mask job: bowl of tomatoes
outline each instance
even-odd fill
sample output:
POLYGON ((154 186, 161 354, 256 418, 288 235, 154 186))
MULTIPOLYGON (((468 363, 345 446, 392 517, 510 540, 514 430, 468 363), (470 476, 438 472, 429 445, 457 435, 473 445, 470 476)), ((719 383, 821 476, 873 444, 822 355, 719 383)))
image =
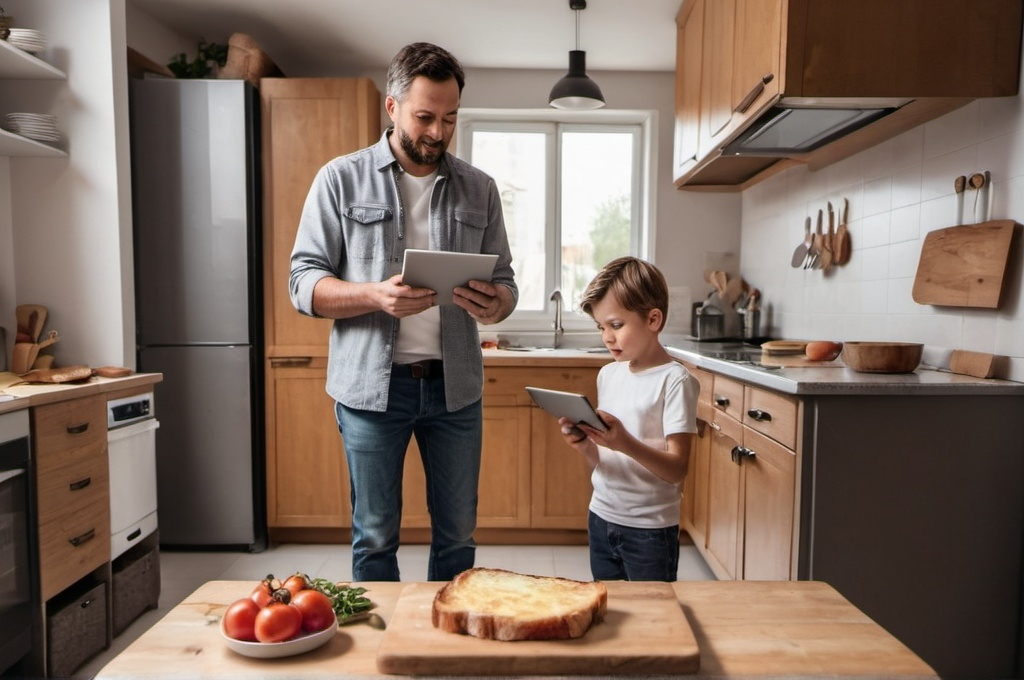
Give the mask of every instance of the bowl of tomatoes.
POLYGON ((331 598, 297 575, 281 583, 270 577, 260 582, 248 597, 239 599, 228 606, 221 620, 221 633, 228 647, 236 653, 255 658, 277 658, 305 653, 326 644, 337 632, 338 623, 331 598))

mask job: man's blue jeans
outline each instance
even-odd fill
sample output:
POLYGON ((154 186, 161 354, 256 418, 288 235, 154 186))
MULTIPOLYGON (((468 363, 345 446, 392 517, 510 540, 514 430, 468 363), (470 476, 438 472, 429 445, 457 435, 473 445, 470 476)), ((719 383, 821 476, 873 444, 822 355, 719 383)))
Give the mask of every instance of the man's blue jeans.
POLYGON ((426 480, 426 498, 432 526, 427 579, 433 581, 449 580, 462 571, 475 565, 475 544, 472 537, 475 531, 482 434, 482 405, 480 400, 458 411, 449 413, 445 407, 444 380, 391 376, 388 410, 384 413, 351 409, 337 402, 335 409, 339 428, 343 438, 351 482, 353 579, 357 581, 399 581, 400 576, 397 558, 402 505, 402 483, 405 454, 411 436, 415 435, 423 463, 426 480))

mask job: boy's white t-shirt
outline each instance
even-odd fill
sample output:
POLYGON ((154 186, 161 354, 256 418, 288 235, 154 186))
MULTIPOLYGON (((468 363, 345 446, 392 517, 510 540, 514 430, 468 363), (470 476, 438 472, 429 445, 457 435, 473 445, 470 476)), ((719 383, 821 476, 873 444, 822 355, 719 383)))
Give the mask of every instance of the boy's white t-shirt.
MULTIPOLYGON (((630 372, 629 362, 616 362, 603 366, 597 378, 598 394, 598 408, 617 417, 629 433, 654 448, 666 450, 666 435, 696 432, 696 410, 700 383, 678 362, 672 361, 636 373, 630 372)), ((593 492, 589 509, 606 521, 629 527, 655 529, 678 525, 680 516, 680 485, 665 481, 625 454, 598 445, 598 463, 592 474, 593 492)))

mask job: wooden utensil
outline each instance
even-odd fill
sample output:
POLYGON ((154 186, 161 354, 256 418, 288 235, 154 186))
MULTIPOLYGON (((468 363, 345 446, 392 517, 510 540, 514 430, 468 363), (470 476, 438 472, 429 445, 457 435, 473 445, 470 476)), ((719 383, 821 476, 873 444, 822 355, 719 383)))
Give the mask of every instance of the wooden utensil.
POLYGON ((920 304, 998 309, 1012 241, 1018 225, 1014 220, 994 220, 975 225, 956 226, 933 231, 927 234, 924 242, 912 291, 912 298, 920 304))
POLYGON ((923 344, 917 343, 895 342, 861 342, 844 342, 841 358, 844 363, 854 371, 872 373, 911 373, 920 365, 923 349, 923 344))
POLYGON ((851 248, 847 226, 848 214, 848 199, 844 198, 842 209, 839 214, 839 226, 836 233, 833 251, 834 251, 833 265, 844 265, 850 260, 851 248))
POLYGON ((966 188, 967 180, 966 176, 960 175, 954 181, 954 186, 956 202, 955 225, 961 225, 963 222, 963 217, 964 199, 963 195, 966 188))
POLYGON ((973 173, 968 181, 972 189, 976 190, 974 209, 974 219, 975 223, 981 223, 984 219, 984 201, 978 202, 982 195, 982 190, 986 185, 986 175, 982 173, 973 173), (979 204, 981 210, 979 213, 979 204))
POLYGON ((828 230, 823 237, 822 242, 822 248, 820 262, 820 268, 826 273, 831 267, 834 259, 833 248, 833 242, 835 234, 835 223, 833 206, 830 201, 827 203, 828 217, 828 230))
POLYGON ((16 311, 17 326, 15 342, 22 342, 35 343, 39 341, 48 315, 48 310, 46 306, 35 304, 23 304, 17 306, 16 311))
POLYGON ((21 378, 27 382, 50 383, 59 383, 74 382, 89 379, 92 375, 92 370, 87 366, 72 366, 70 367, 65 367, 46 369, 39 369, 30 371, 21 375, 21 378))
POLYGON ((808 250, 813 240, 811 229, 812 223, 811 216, 805 218, 804 228, 805 234, 803 242, 795 248, 791 261, 792 268, 799 268, 803 265, 807 255, 808 250))

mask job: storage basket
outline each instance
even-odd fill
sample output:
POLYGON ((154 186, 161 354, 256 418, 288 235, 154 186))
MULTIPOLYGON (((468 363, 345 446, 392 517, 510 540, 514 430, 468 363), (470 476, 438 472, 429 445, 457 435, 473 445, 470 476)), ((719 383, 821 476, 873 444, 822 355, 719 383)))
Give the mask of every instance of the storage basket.
POLYGON ((101 582, 85 591, 82 595, 69 597, 54 605, 47 618, 47 674, 51 677, 69 677, 86 661, 107 646, 107 621, 106 584, 101 582))
POLYGON ((155 548, 134 559, 130 557, 131 553, 126 554, 124 560, 115 562, 113 568, 112 598, 113 602, 113 635, 118 636, 137 618, 143 613, 158 606, 161 582, 160 575, 159 551, 155 548))

